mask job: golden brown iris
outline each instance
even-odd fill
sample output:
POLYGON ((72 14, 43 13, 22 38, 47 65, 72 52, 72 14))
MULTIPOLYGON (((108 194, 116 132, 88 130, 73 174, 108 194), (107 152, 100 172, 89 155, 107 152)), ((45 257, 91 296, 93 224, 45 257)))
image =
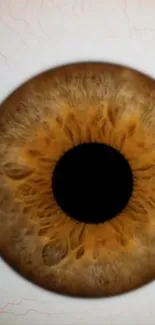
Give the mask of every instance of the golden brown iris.
POLYGON ((155 272, 154 260, 155 256, 155 169, 155 120, 154 116, 155 92, 154 81, 134 71, 122 67, 105 64, 85 63, 58 68, 43 74, 31 80, 15 92, 2 104, 0 117, 0 247, 2 256, 22 274, 34 282, 49 289, 62 293, 80 296, 104 296, 123 292, 137 287, 154 278, 155 272))

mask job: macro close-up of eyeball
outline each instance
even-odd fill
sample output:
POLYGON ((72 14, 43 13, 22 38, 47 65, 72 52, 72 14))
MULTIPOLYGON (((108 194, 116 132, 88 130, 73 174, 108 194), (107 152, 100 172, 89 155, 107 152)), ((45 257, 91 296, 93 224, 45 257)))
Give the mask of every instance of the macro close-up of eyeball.
POLYGON ((0 324, 94 324, 97 318, 98 324, 154 324, 155 316, 154 310, 155 248, 155 84, 154 52, 153 29, 154 19, 151 3, 145 6, 142 2, 121 3, 117 7, 112 0, 109 4, 92 2, 79 4, 44 1, 37 4, 7 0, 1 7, 0 15, 1 19, 0 62, 2 76, 0 94, 0 280, 0 324), (103 26, 103 43, 97 31, 103 26), (97 25, 91 25, 94 16, 97 25), (105 17, 111 17, 112 25, 105 17), (102 21, 102 14, 106 20, 102 21))

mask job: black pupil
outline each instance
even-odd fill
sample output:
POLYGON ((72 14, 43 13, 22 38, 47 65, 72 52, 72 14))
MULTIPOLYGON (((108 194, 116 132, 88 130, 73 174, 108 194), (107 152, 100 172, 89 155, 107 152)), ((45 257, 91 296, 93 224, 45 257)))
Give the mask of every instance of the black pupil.
POLYGON ((110 146, 100 143, 85 143, 74 147, 66 152, 58 161, 54 170, 52 181, 53 192, 56 200, 61 209, 71 217, 79 221, 87 223, 97 223, 104 222, 114 217, 122 211, 127 204, 132 193, 133 181, 132 172, 128 163, 128 162, 120 152, 110 146))

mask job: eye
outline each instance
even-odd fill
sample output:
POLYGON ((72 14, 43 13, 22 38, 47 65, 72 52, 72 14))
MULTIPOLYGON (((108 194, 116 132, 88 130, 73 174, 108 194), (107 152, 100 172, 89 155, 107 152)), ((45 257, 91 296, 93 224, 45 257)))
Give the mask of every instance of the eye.
POLYGON ((155 255, 155 155, 154 111, 155 91, 154 80, 125 67, 101 63, 81 63, 56 68, 38 76, 21 86, 2 103, 0 111, 0 248, 1 256, 22 275, 36 284, 49 290, 73 296, 92 297, 107 296, 125 292, 136 288, 154 279, 155 273, 154 259, 155 255))

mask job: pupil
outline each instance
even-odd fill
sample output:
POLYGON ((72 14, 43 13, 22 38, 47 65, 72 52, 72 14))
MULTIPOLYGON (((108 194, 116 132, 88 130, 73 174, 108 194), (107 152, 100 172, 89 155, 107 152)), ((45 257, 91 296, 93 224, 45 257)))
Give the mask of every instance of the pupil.
POLYGON ((66 152, 58 161, 54 170, 52 181, 52 189, 57 203, 65 213, 66 213, 71 217, 81 222, 90 223, 99 223, 107 221, 119 214, 126 206, 132 193, 133 185, 133 178, 131 169, 128 162, 120 152, 110 146, 100 143, 85 143, 74 147, 66 152))

